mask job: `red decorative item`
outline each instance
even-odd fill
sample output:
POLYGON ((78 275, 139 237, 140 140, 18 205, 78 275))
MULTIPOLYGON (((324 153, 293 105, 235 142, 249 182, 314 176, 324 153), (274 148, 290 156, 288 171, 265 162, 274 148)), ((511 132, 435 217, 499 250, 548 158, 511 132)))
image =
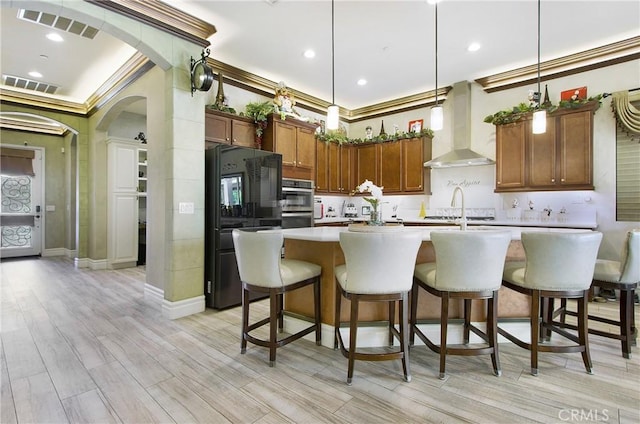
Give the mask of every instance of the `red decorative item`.
POLYGON ((574 89, 563 91, 561 93, 561 101, 570 101, 583 100, 587 98, 587 86, 583 87, 575 88, 574 89))

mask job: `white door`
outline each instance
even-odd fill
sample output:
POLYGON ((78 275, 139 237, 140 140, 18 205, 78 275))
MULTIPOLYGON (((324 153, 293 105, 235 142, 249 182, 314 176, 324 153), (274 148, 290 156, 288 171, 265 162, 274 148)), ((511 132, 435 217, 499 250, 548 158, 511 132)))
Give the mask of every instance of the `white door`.
POLYGON ((40 255, 42 248, 42 170, 42 154, 41 150, 35 150, 35 157, 33 163, 34 176, 18 176, 0 175, 1 202, 0 215, 0 230, 1 234, 0 251, 0 257, 4 258, 13 257, 40 255))

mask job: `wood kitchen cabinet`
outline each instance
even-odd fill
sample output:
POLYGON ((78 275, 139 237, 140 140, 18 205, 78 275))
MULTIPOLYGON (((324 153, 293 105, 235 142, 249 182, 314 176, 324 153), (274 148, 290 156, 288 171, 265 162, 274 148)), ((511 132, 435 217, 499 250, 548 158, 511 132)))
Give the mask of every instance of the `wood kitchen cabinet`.
POLYGON ((526 186, 525 175, 525 156, 526 137, 528 126, 524 120, 519 122, 496 126, 496 192, 522 189, 526 186))
POLYGON ((340 144, 318 140, 317 142, 315 176, 315 193, 349 194, 356 187, 352 177, 353 175, 354 164, 353 146, 346 144, 340 144))
POLYGON ((255 125, 252 119, 229 114, 213 110, 205 109, 205 143, 209 146, 213 143, 221 143, 253 148, 255 147, 255 125))
POLYGON ((359 185, 367 179, 378 185, 378 171, 379 167, 378 152, 378 145, 374 143, 368 143, 364 144, 355 145, 355 171, 354 173, 355 185, 359 185))
POLYGON ((379 163, 378 168, 378 173, 376 179, 376 184, 384 188, 384 193, 397 193, 402 191, 402 175, 403 171, 402 160, 403 158, 402 153, 403 141, 398 140, 378 144, 376 145, 378 150, 377 154, 379 163))
POLYGON ((290 117, 283 121, 277 114, 271 114, 268 119, 268 126, 264 131, 262 149, 282 154, 283 173, 283 177, 290 178, 313 180, 315 176, 316 148, 316 144, 315 133, 316 125, 307 123, 290 117))
POLYGON ((406 193, 415 192, 425 192, 430 195, 430 178, 431 168, 424 168, 424 162, 432 159, 432 149, 431 140, 423 137, 415 137, 417 138, 406 139, 402 141, 402 191, 406 193))
POLYGON ((546 133, 536 135, 532 133, 530 117, 515 123, 496 126, 496 192, 558 190, 593 190, 593 115, 597 107, 597 101, 578 110, 573 109, 557 111, 547 117, 546 133))
POLYGON ((316 159, 314 187, 316 193, 328 193, 329 170, 328 159, 328 151, 330 143, 318 140, 316 143, 316 159))
POLYGON ((328 179, 329 187, 328 191, 331 193, 344 194, 349 194, 354 189, 356 184, 351 178, 353 166, 352 156, 353 148, 347 145, 340 145, 333 143, 329 143, 328 152, 328 179))

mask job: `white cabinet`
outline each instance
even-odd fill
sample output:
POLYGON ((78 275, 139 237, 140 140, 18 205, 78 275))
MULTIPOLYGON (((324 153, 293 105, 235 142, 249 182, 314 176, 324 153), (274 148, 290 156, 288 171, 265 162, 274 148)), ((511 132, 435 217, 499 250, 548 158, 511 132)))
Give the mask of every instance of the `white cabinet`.
POLYGON ((136 266, 138 259, 139 226, 141 214, 144 218, 146 211, 147 167, 146 150, 140 147, 140 141, 111 138, 107 140, 108 162, 108 202, 107 259, 109 268, 122 268, 136 266))

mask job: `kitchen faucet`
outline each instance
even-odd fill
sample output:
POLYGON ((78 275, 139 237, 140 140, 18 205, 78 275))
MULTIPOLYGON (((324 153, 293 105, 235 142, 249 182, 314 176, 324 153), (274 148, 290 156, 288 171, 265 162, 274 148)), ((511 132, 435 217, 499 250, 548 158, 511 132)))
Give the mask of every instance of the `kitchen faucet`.
POLYGON ((466 213, 465 208, 464 197, 464 193, 461 187, 457 186, 453 192, 451 203, 451 207, 456 207, 456 193, 460 191, 461 203, 461 212, 460 229, 464 232, 467 228, 466 213))

